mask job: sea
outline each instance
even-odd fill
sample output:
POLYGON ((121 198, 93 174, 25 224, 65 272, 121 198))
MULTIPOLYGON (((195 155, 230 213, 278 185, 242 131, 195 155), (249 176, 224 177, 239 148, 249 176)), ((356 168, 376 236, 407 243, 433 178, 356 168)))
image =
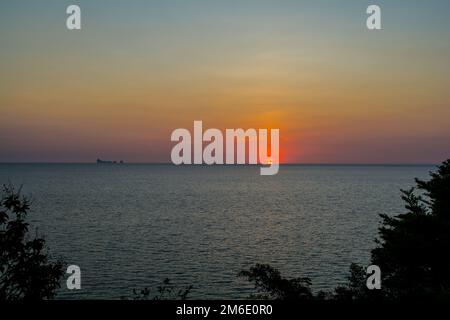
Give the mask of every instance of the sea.
POLYGON ((189 297, 195 299, 244 299, 255 292, 251 283, 237 275, 257 263, 269 264, 280 271, 283 277, 310 277, 313 291, 328 290, 346 282, 351 262, 368 265, 380 222, 380 214, 396 215, 406 212, 400 190, 414 186, 414 177, 426 179, 430 170, 437 169, 432 165, 282 165, 277 176, 260 176, 258 166, 178 166, 167 164, 0 164, 0 183, 13 185, 33 201, 27 217, 30 227, 30 236, 44 237, 52 259, 62 259, 65 267, 76 264, 81 270, 81 290, 69 290, 66 285, 67 274, 62 280, 56 299, 132 299, 134 290, 150 289, 150 296, 158 294, 158 288, 167 277, 177 289, 192 285, 189 297))

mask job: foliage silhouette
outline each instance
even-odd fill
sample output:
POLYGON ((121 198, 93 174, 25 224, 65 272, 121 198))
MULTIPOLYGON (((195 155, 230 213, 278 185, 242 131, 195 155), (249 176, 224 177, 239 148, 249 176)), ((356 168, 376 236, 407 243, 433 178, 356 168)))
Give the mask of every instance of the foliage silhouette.
POLYGON ((350 266, 346 284, 336 287, 333 292, 328 294, 328 298, 330 299, 342 301, 363 300, 367 300, 382 299, 383 297, 381 290, 370 290, 367 288, 366 281, 367 276, 365 268, 357 264, 353 263, 350 266))
POLYGON ((280 272, 269 265, 265 264, 257 264, 248 270, 244 270, 239 273, 239 276, 247 278, 249 282, 253 282, 258 292, 250 298, 262 299, 287 300, 309 300, 313 298, 313 296, 310 288, 311 282, 309 278, 302 278, 286 279, 281 276, 280 272))
POLYGON ((0 200, 0 301, 25 300, 37 300, 48 299, 54 297, 56 289, 60 286, 59 282, 64 272, 60 261, 53 263, 49 261, 49 256, 44 239, 36 237, 32 240, 28 234, 29 224, 25 221, 30 205, 30 201, 25 197, 21 196, 21 190, 16 191, 13 186, 3 186, 3 193, 0 200))
POLYGON ((379 230, 379 240, 377 240, 377 246, 372 252, 372 264, 376 264, 381 268, 383 277, 383 292, 386 297, 391 299, 402 298, 450 298, 450 258, 448 254, 450 250, 450 159, 439 165, 437 172, 430 172, 431 178, 428 182, 416 179, 416 187, 408 190, 402 190, 402 198, 406 203, 407 213, 394 217, 382 215, 382 224, 379 230))
POLYGON ((180 288, 177 287, 171 283, 169 278, 166 278, 161 285, 156 288, 158 292, 154 297, 150 297, 151 290, 147 288, 141 290, 133 289, 133 300, 187 300, 190 292, 194 287, 191 285, 186 287, 180 288))
POLYGON ((385 214, 381 214, 382 221, 378 231, 379 237, 376 241, 376 248, 371 251, 371 264, 379 266, 381 270, 382 286, 380 290, 369 290, 366 285, 366 276, 365 268, 356 264, 351 265, 347 283, 334 289, 333 293, 319 292, 315 297, 309 289, 310 281, 304 277, 290 280, 282 278, 279 271, 268 265, 256 265, 249 270, 240 272, 250 281, 254 282, 258 293, 257 297, 279 299, 315 299, 350 300, 397 299, 407 299, 416 298, 450 300, 450 232, 450 160, 446 160, 438 168, 437 172, 430 172, 431 179, 427 181, 416 179, 416 187, 408 190, 401 190, 407 212, 393 217, 385 214))

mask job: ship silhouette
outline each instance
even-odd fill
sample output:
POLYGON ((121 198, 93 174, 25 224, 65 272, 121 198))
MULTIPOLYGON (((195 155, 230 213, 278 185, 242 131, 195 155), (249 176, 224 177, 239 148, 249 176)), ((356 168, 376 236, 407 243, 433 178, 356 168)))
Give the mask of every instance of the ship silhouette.
POLYGON ((124 161, 122 160, 118 161, 120 162, 108 160, 102 160, 98 158, 96 162, 98 164, 124 164, 124 161))

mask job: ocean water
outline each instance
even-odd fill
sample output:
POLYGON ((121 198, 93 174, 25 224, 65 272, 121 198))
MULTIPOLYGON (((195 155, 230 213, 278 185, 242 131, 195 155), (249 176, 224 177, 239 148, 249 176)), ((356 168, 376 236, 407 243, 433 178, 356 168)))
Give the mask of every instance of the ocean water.
POLYGON ((44 236, 53 257, 63 259, 66 263, 80 265, 82 276, 82 290, 69 291, 63 282, 56 298, 67 299, 118 299, 132 296, 132 290, 149 287, 154 295, 157 287, 167 277, 178 286, 194 285, 190 298, 245 298, 253 291, 251 285, 237 276, 238 272, 256 263, 270 263, 288 277, 306 276, 311 278, 314 290, 328 290, 344 282, 351 262, 367 263, 377 232, 381 213, 398 214, 405 211, 400 196, 400 189, 414 186, 414 177, 426 178, 433 166, 368 166, 296 165, 282 166, 277 176, 260 176, 257 166, 188 166, 129 164, 119 165, 72 164, 0 164, 0 183, 12 183, 17 186, 23 185, 23 193, 32 197, 32 208, 28 217, 32 225, 32 231, 44 236))

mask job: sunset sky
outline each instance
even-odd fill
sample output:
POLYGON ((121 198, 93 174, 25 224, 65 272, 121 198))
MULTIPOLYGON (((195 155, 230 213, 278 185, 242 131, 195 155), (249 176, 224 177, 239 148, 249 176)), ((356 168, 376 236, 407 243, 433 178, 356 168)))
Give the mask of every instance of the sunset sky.
POLYGON ((279 1, 214 0, 194 1, 60 1, 0 1, 0 162, 92 162, 98 158, 139 162, 170 162, 170 133, 177 128, 192 128, 194 120, 202 120, 205 128, 280 128, 282 162, 294 163, 436 163, 450 157, 450 1, 331 1, 279 1), (381 5, 383 31, 369 31, 366 27, 366 9, 369 4, 381 5), (66 30, 66 7, 71 4, 79 4, 82 11, 82 31, 66 30))

